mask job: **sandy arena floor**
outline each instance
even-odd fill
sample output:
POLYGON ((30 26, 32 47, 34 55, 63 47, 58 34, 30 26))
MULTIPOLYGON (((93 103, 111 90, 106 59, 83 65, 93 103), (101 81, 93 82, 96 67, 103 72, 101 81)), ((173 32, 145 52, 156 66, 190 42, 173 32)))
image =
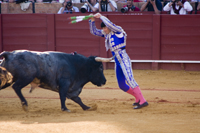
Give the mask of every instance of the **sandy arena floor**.
POLYGON ((70 113, 62 112, 60 108, 60 102, 58 93, 46 90, 37 87, 32 93, 29 93, 29 86, 23 89, 23 93, 27 100, 29 105, 29 112, 23 111, 19 99, 11 87, 5 89, 0 91, 0 133, 200 133, 200 71, 196 72, 186 71, 171 71, 161 70, 157 71, 145 70, 133 70, 134 76, 140 87, 144 96, 149 103, 149 106, 138 110, 134 110, 132 104, 135 101, 133 97, 119 89, 115 78, 114 70, 106 70, 105 73, 107 80, 107 82, 105 86, 99 88, 89 83, 84 88, 80 96, 85 104, 93 106, 96 105, 98 106, 97 110, 91 111, 83 111, 77 104, 70 100, 66 100, 66 105, 72 112, 70 113))

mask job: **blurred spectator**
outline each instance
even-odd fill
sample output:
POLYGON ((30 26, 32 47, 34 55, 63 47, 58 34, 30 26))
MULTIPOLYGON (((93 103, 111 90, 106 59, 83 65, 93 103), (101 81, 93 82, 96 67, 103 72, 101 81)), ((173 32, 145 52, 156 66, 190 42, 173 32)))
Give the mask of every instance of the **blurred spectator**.
POLYGON ((156 14, 160 14, 162 10, 162 4, 160 0, 147 0, 146 3, 145 3, 142 5, 140 10, 143 11, 147 8, 148 8, 148 11, 155 11, 156 14))
POLYGON ((73 6, 73 5, 71 1, 72 0, 66 0, 62 3, 62 7, 59 9, 58 14, 70 13, 75 12, 79 12, 79 9, 77 7, 73 6))
MULTIPOLYGON (((113 0, 117 3, 126 3, 128 1, 126 0, 113 0)), ((144 2, 144 0, 133 0, 133 2, 144 2)))
POLYGON ((126 0, 113 0, 117 3, 126 3, 128 1, 126 0))
POLYGON ((113 0, 99 0, 99 12, 110 12, 114 11, 112 12, 117 11, 117 5, 115 1, 113 0))
POLYGON ((36 0, 37 3, 42 3, 44 1, 42 0, 36 0))
POLYGON ((163 0, 163 7, 169 2, 171 1, 169 0, 163 0))
POLYGON ((122 9, 121 10, 122 13, 130 12, 139 11, 141 10, 137 7, 135 5, 134 7, 133 0, 127 0, 127 5, 124 5, 122 9))
POLYGON ((31 1, 27 0, 14 0, 13 4, 15 2, 17 4, 25 3, 29 3, 31 1))
POLYGON ((60 1, 54 0, 52 0, 51 3, 58 3, 60 1))
POLYGON ((42 1, 42 3, 57 3, 57 1, 56 0, 39 0, 40 4, 41 2, 42 1))
POLYGON ((200 0, 191 0, 191 2, 195 2, 195 10, 194 8, 195 11, 195 15, 199 9, 200 11, 200 0))
POLYGON ((99 9, 99 2, 98 4, 97 0, 86 0, 86 3, 81 7, 81 11, 82 13, 89 12, 97 12, 99 9))
POLYGON ((133 0, 133 2, 144 2, 144 0, 133 0))
POLYGON ((165 6, 163 9, 165 11, 170 11, 170 14, 188 14, 186 13, 193 10, 193 9, 189 2, 185 0, 172 0, 172 2, 170 2, 166 5, 165 6))
POLYGON ((8 0, 8 3, 15 3, 15 0, 8 0))

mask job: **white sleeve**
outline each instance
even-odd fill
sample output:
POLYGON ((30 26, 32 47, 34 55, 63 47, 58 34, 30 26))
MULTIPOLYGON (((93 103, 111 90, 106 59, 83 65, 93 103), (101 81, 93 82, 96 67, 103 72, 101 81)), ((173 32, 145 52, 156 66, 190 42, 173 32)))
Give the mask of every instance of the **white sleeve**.
POLYGON ((190 3, 186 1, 184 4, 184 9, 187 11, 192 11, 193 9, 193 8, 190 3))
POLYGON ((61 7, 58 12, 57 14, 62 14, 61 10, 62 10, 63 7, 61 7))
POLYGON ((123 29, 121 27, 114 24, 107 18, 105 16, 101 16, 100 18, 103 22, 111 31, 116 32, 120 32, 125 33, 123 29))
POLYGON ((98 2, 94 5, 95 6, 93 7, 98 9, 99 7, 99 3, 98 2))
POLYGON ((73 6, 73 9, 76 11, 74 12, 79 12, 79 9, 77 7, 73 6))
POLYGON ((117 5, 115 1, 111 0, 110 1, 111 3, 115 8, 117 11, 117 5))
POLYGON ((168 3, 163 7, 163 11, 171 11, 169 10, 173 7, 171 6, 169 7, 170 2, 168 3))
POLYGON ((98 36, 104 37, 104 33, 103 30, 97 29, 95 25, 95 21, 91 22, 93 21, 89 20, 90 32, 92 34, 98 36))

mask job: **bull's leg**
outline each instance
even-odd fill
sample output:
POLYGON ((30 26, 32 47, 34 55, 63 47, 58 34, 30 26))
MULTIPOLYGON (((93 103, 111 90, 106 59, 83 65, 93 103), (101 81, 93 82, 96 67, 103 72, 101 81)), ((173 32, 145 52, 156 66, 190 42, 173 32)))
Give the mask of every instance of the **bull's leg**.
POLYGON ((66 79, 60 79, 59 82, 59 92, 61 104, 61 110, 63 111, 72 112, 68 109, 67 108, 65 104, 67 92, 70 85, 70 82, 66 81, 66 79))
POLYGON ((8 87, 13 83, 7 83, 0 89, 3 89, 8 87))
POLYGON ((21 92, 21 89, 26 86, 31 82, 31 79, 27 80, 27 79, 22 80, 22 79, 18 80, 12 85, 12 87, 15 91, 19 98, 20 98, 22 106, 25 111, 28 111, 28 104, 26 100, 21 92))
POLYGON ((60 87, 59 92, 61 104, 61 110, 63 111, 72 112, 66 107, 65 103, 66 99, 67 89, 61 88, 60 87))
POLYGON ((75 102, 78 103, 82 108, 83 110, 87 110, 91 108, 89 107, 84 104, 83 103, 80 97, 77 96, 77 97, 70 98, 75 102))

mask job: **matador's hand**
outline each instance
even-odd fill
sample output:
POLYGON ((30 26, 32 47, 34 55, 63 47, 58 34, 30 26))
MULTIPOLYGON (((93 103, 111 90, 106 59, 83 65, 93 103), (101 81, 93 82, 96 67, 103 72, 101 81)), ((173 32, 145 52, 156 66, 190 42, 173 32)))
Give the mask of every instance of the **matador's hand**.
POLYGON ((100 18, 102 15, 99 13, 97 13, 93 16, 96 18, 100 18))
MULTIPOLYGON (((92 17, 90 19, 92 22, 96 20, 94 19, 96 18, 92 17)), ((95 16, 92 14, 88 15, 91 16, 95 16)))

